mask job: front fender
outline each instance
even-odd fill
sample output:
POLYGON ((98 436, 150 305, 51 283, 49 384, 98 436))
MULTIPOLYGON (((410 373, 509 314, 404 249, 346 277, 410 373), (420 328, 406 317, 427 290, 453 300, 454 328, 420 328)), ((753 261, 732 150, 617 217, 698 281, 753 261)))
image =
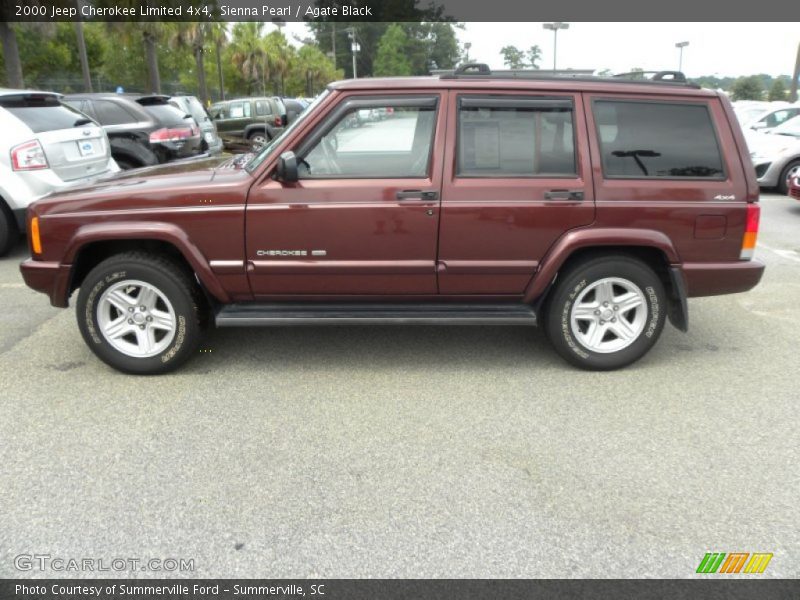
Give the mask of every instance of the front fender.
POLYGON ((670 264, 680 264, 679 256, 670 239, 662 232, 646 229, 610 228, 592 228, 590 229, 575 229, 566 233, 554 243, 540 264, 525 292, 524 301, 531 304, 545 291, 567 259, 577 250, 594 247, 645 247, 654 248, 663 252, 670 264))
POLYGON ((98 223, 81 226, 70 241, 64 254, 63 264, 74 264, 80 250, 88 244, 95 242, 135 239, 164 241, 176 247, 192 268, 202 284, 211 295, 222 303, 230 303, 230 297, 220 284, 205 257, 182 229, 173 224, 154 222, 126 222, 115 223, 98 223))

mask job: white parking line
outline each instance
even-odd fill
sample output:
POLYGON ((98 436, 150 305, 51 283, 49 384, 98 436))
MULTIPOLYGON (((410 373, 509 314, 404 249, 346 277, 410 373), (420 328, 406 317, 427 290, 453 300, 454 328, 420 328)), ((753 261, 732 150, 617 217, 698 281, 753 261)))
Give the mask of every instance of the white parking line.
POLYGON ((793 250, 786 250, 773 248, 762 243, 758 243, 756 248, 762 248, 769 251, 774 253, 782 257, 787 258, 796 262, 800 262, 800 254, 793 250))

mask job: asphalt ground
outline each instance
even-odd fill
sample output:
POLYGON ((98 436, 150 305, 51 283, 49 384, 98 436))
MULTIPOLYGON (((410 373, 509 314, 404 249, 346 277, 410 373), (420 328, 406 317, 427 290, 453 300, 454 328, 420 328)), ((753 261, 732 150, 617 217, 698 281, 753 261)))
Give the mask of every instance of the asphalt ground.
POLYGON ((317 327, 214 331, 201 352, 175 375, 147 378, 121 375, 93 357, 78 333, 73 309, 59 310, 23 285, 17 266, 27 253, 22 244, 0 267, 0 577, 93 576, 91 572, 16 570, 18 555, 104 559, 194 559, 194 571, 111 573, 103 576, 296 577, 691 577, 706 552, 769 552, 775 555, 762 577, 800 577, 800 438, 797 426, 798 387, 797 342, 800 337, 800 202, 765 194, 757 256, 769 265, 762 284, 747 294, 690 300, 690 333, 667 327, 659 343, 642 361, 622 371, 598 374, 574 370, 552 352, 541 331, 525 328, 317 327))

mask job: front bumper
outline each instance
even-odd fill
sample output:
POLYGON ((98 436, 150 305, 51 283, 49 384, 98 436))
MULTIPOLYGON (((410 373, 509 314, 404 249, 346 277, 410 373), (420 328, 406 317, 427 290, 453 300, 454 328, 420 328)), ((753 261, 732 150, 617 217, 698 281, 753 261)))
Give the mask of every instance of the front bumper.
POLYGON ((755 259, 747 261, 716 263, 683 263, 682 268, 687 286, 688 297, 700 297, 745 292, 756 286, 763 276, 765 265, 761 261, 755 259))
POLYGON ((65 265, 55 262, 37 261, 30 258, 20 263, 20 271, 27 286, 48 296, 52 306, 63 308, 68 307, 69 287, 71 272, 71 265, 65 265))

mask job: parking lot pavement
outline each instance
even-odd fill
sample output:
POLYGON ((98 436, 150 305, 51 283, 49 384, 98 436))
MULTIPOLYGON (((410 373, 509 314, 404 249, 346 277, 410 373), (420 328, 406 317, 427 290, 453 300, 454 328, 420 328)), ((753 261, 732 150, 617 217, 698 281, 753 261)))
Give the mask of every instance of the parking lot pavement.
POLYGON ((706 551, 774 552, 765 576, 800 577, 798 389, 797 341, 800 336, 800 203, 768 194, 764 199, 758 256, 769 264, 762 284, 748 294, 691 300, 689 334, 667 327, 659 344, 641 363, 613 373, 586 373, 567 366, 552 352, 540 331, 518 328, 321 327, 214 331, 200 354, 175 375, 147 378, 121 375, 97 361, 81 341, 73 311, 49 308, 46 298, 23 287, 17 266, 25 250, 0 261, 1 327, 0 340, 0 577, 19 576, 12 559, 23 552, 69 557, 194 558, 197 577, 691 577, 706 551))

